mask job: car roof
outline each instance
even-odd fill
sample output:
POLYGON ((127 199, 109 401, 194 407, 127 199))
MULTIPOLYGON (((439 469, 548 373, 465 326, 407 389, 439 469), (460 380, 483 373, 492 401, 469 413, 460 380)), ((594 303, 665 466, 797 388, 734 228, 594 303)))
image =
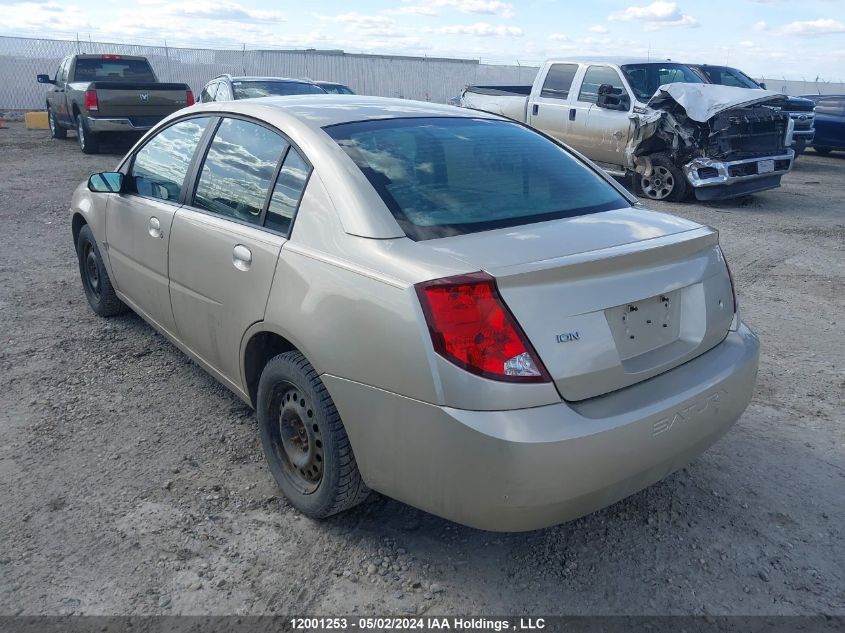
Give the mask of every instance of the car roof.
POLYGON ((574 56, 576 57, 555 58, 549 60, 549 63, 581 63, 586 64, 593 63, 622 65, 629 64, 643 64, 652 63, 657 64, 668 63, 678 63, 683 65, 683 63, 665 59, 659 59, 643 57, 642 58, 621 56, 592 56, 588 57, 582 56, 574 56))
POLYGON ((426 102, 394 98, 353 95, 312 95, 275 96, 244 100, 208 103, 192 107, 199 109, 225 111, 264 118, 272 123, 272 119, 295 119, 311 128, 320 128, 331 125, 368 120, 398 118, 442 117, 498 119, 502 117, 485 112, 426 102))
POLYGON ((281 77, 253 76, 233 76, 225 74, 217 76, 210 81, 215 81, 221 79, 228 79, 232 81, 269 81, 295 83, 311 84, 316 83, 306 79, 281 77))

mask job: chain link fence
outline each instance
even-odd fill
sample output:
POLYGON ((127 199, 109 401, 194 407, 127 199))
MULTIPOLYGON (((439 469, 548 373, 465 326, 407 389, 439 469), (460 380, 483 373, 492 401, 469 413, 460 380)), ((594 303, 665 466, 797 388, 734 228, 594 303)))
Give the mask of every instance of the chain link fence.
POLYGON ((458 94, 466 85, 480 83, 531 84, 538 68, 530 66, 485 65, 474 60, 357 54, 338 51, 296 50, 223 50, 104 43, 100 42, 39 39, 0 36, 0 110, 44 109, 48 86, 36 83, 36 74, 45 73, 54 76, 61 59, 76 53, 138 55, 147 57, 160 80, 188 83, 197 95, 206 82, 220 74, 271 76, 306 78, 344 83, 360 94, 417 99, 444 103, 458 94))

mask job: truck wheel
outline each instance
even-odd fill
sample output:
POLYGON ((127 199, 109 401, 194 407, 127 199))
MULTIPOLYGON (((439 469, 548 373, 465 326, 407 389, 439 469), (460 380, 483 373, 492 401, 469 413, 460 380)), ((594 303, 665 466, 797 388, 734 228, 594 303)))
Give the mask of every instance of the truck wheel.
POLYGON ((89 129, 84 116, 81 114, 77 116, 77 135, 80 148, 84 154, 95 154, 99 153, 99 137, 89 129))
POLYGON ((108 317, 115 316, 127 311, 127 306, 117 297, 103 262, 95 239, 87 223, 81 228, 77 241, 77 252, 81 277, 85 293, 89 303, 94 312, 102 317, 108 317))
POLYGON ((793 147, 794 151, 795 158, 796 158, 803 154, 807 146, 806 140, 802 139, 797 139, 794 143, 793 147))
POLYGON ((272 358, 263 370, 259 383, 257 398, 257 414, 262 444, 271 473, 293 507, 311 518, 322 519, 357 505, 367 497, 369 490, 361 478, 351 446, 338 412, 317 373, 305 357, 299 351, 290 351, 272 358))
POLYGON ((651 156, 652 166, 652 174, 648 177, 640 175, 638 179, 639 190, 644 197, 654 200, 669 201, 680 201, 686 198, 688 191, 686 178, 682 170, 674 164, 668 156, 658 154, 651 156))
POLYGON ((67 130, 59 125, 51 108, 47 108, 48 121, 51 138, 58 139, 65 139, 67 136, 67 130))
POLYGON ((819 154, 822 155, 826 155, 830 153, 832 148, 826 147, 813 146, 814 151, 819 154))

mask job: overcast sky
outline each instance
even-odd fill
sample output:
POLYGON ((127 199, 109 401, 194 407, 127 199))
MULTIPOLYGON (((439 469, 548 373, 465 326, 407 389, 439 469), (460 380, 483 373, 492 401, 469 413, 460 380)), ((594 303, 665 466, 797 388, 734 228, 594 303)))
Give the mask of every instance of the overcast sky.
POLYGON ((845 81, 845 0, 726 0, 655 2, 596 0, 320 0, 289 2, 282 0, 141 0, 137 2, 105 2, 101 0, 0 0, 0 35, 24 35, 73 39, 78 31, 81 39, 123 42, 185 46, 333 48, 346 51, 477 58, 487 62, 537 63, 548 57, 582 55, 646 55, 694 62, 729 63, 757 76, 845 81))

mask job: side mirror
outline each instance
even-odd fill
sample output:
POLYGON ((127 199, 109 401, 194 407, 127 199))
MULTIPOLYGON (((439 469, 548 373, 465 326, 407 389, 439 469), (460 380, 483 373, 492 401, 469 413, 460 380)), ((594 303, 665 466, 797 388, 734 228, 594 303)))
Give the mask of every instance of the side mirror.
POLYGON ((45 74, 38 74, 37 77, 37 82, 43 84, 54 84, 56 83, 54 79, 51 79, 49 75, 45 74))
POLYGON ((766 90, 767 88, 765 82, 760 82, 759 84, 760 88, 766 90))
POLYGON ((104 193, 119 193, 123 191, 124 175, 118 172, 102 172, 91 175, 88 180, 88 189, 93 192, 104 193))
POLYGON ((621 88, 615 88, 609 84, 603 84, 599 87, 596 105, 601 108, 622 111, 627 111, 630 107, 630 96, 621 88))

